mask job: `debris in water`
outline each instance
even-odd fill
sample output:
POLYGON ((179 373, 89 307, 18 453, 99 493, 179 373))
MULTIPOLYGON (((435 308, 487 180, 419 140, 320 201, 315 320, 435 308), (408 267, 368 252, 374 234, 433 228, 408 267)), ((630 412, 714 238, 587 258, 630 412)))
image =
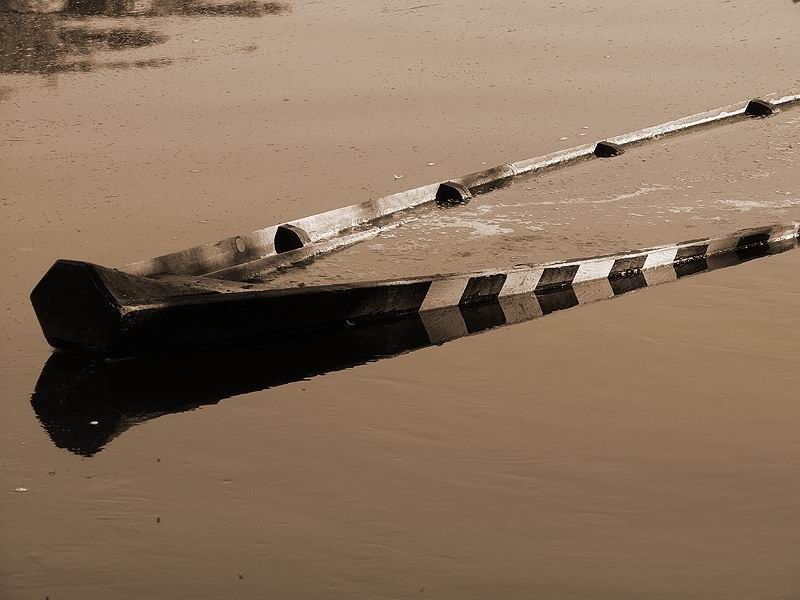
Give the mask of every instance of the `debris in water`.
POLYGON ((92 421, 91 420, 89 424, 95 426, 99 424, 99 422, 95 420, 92 421))
POLYGON ((401 179, 405 177, 405 175, 401 175, 393 174, 394 179, 397 180, 401 179))
POLYGON ((427 163, 427 166, 434 166, 435 164, 434 162, 431 162, 427 163))
POLYGON ((15 490, 15 492, 20 492, 18 493, 27 492, 28 490, 28 488, 22 487, 17 487, 15 490))

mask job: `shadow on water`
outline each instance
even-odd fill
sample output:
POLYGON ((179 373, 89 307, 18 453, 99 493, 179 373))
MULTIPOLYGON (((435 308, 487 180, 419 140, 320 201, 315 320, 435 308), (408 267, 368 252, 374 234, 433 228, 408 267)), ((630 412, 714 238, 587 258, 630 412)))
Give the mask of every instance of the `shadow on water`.
POLYGON ((582 283, 552 292, 507 297, 484 304, 455 307, 406 316, 393 320, 261 340, 249 344, 171 354, 148 356, 120 361, 106 361, 97 357, 59 352, 53 354, 44 366, 31 399, 33 410, 55 445, 82 456, 92 456, 117 436, 132 426, 163 415, 187 411, 238 395, 267 389, 395 356, 507 325, 530 321, 553 312, 622 295, 638 289, 729 266, 796 248, 797 239, 742 248, 733 253, 711 257, 648 272, 647 277, 639 270, 615 279, 582 283))
POLYGON ((189 17, 206 16, 258 17, 288 13, 292 7, 284 2, 264 2, 256 0, 241 0, 217 3, 198 0, 0 0, 0 73, 50 74, 73 71, 89 71, 101 68, 110 69, 156 67, 172 64, 170 58, 134 60, 96 60, 95 53, 142 48, 164 43, 169 36, 140 26, 145 18, 172 15, 189 17), (103 27, 102 22, 88 17, 129 18, 134 27, 103 27))

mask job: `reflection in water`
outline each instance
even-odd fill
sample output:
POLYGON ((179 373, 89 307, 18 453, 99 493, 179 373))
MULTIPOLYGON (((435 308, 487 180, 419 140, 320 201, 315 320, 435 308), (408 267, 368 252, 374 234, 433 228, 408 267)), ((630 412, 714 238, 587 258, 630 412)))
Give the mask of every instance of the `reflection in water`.
POLYGON ((200 15, 215 15, 257 17, 285 13, 291 9, 286 2, 260 2, 256 0, 242 0, 213 3, 200 0, 66 0, 64 12, 85 15, 123 16, 127 15, 150 16, 181 15, 185 16, 200 15))
POLYGON ((258 17, 289 12, 290 6, 283 2, 260 2, 256 0, 211 3, 197 0, 0 0, 0 73, 21 73, 48 74, 69 71, 87 71, 99 68, 120 68, 161 66, 172 63, 169 58, 96 62, 93 53, 141 48, 163 43, 169 38, 161 33, 137 27, 101 27, 97 21, 88 22, 84 16, 138 17, 131 21, 140 24, 142 17, 171 15, 192 16, 225 16, 258 17))
MULTIPOLYGON (((124 28, 98 29, 68 24, 51 15, 20 15, 2 14, 0 18, 0 72, 11 73, 36 73, 43 74, 70 71, 90 71, 98 65, 91 56, 96 52, 139 48, 163 43, 168 37, 152 31, 124 28)), ((109 68, 156 66, 169 63, 168 58, 154 60, 105 62, 102 66, 109 68)))
POLYGON ((55 445, 83 456, 91 456, 102 449, 108 442, 131 426, 162 415, 191 410, 232 396, 270 388, 435 345, 498 327, 532 320, 552 312, 609 298, 697 273, 722 268, 797 247, 797 239, 766 245, 751 246, 728 254, 710 257, 646 272, 636 271, 615 279, 589 282, 542 294, 528 294, 502 298, 485 304, 456 307, 340 329, 271 338, 245 345, 108 362, 93 356, 56 352, 45 364, 31 399, 33 409, 55 445))

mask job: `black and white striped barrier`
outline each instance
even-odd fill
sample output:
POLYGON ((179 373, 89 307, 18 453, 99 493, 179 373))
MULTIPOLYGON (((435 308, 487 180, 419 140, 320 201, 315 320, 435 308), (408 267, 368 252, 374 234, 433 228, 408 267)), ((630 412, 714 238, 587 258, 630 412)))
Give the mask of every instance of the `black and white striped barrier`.
POLYGON ((546 315, 556 305, 591 301, 672 280, 736 260, 740 252, 782 244, 797 244, 798 226, 797 222, 743 231, 726 237, 695 240, 633 252, 539 265, 517 265, 512 268, 459 274, 337 285, 273 289, 269 285, 219 281, 205 278, 173 276, 151 279, 83 262, 58 261, 34 289, 31 299, 46 337, 53 347, 77 346, 107 355, 124 356, 203 345, 229 343, 248 338, 326 328, 349 327, 415 313, 420 313, 432 340, 445 341, 470 331, 470 320, 455 321, 447 315, 465 310, 494 311, 503 324, 527 319, 539 312, 546 315))
POLYGON ((112 361, 76 353, 54 353, 45 364, 30 401, 36 414, 55 445, 81 455, 92 455, 127 428, 159 416, 189 410, 234 396, 262 390, 418 350, 499 327, 532 320, 554 312, 618 296, 633 290, 787 251, 798 246, 797 238, 777 236, 764 242, 764 231, 757 238, 737 237, 736 247, 717 254, 692 254, 688 261, 677 261, 679 249, 692 246, 678 245, 649 252, 644 260, 660 266, 642 270, 624 270, 627 266, 639 264, 640 258, 624 264, 625 256, 605 260, 596 272, 587 267, 575 273, 598 275, 551 291, 493 296, 484 303, 451 304, 461 286, 455 286, 443 296, 434 293, 429 299, 448 306, 350 325, 269 336, 244 344, 112 361))
POLYGON ((798 244, 797 224, 743 232, 729 237, 694 241, 650 249, 635 253, 590 259, 509 272, 504 280, 497 278, 494 286, 484 284, 485 300, 480 306, 480 315, 469 291, 480 287, 481 276, 470 278, 464 287, 464 279, 432 287, 419 312, 432 343, 443 343, 486 328, 528 321, 560 310, 612 298, 639 289, 673 281, 689 275, 710 271, 795 248, 798 244))
POLYGON ((499 166, 468 175, 432 184, 262 229, 251 233, 231 237, 220 241, 125 265, 121 269, 132 274, 151 277, 164 274, 200 275, 222 279, 241 280, 282 267, 298 263, 377 235, 384 227, 396 225, 401 212, 435 202, 447 204, 465 202, 474 195, 509 184, 517 177, 595 157, 606 158, 616 156, 630 146, 686 130, 746 117, 766 117, 783 107, 800 102, 800 94, 771 94, 762 98, 737 103, 593 143, 499 166))

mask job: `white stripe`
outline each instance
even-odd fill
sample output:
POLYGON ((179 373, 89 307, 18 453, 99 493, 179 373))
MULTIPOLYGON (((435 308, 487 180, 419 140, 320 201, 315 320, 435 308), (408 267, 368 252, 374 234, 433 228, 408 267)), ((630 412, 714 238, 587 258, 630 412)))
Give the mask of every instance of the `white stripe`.
POLYGON ((586 304, 610 298, 614 296, 613 288, 611 286, 610 282, 606 277, 589 282, 587 281, 573 286, 573 290, 580 304, 586 304))
POLYGON ((665 265, 672 264, 675 260, 678 249, 677 247, 664 248, 650 252, 642 268, 643 270, 665 265))
POLYGON ((431 285, 423 303, 420 308, 420 312, 434 309, 454 306, 458 305, 469 281, 469 277, 463 278, 451 278, 438 280, 434 280, 431 285))
POLYGON ((644 276, 648 286, 652 286, 677 280, 677 275, 674 268, 671 266, 664 266, 643 271, 644 276))
POLYGON ((468 331, 459 307, 451 307, 423 312, 420 315, 429 338, 432 344, 441 344, 468 335, 468 331))
POLYGON ((776 226, 772 231, 768 240, 768 242, 772 242, 797 237, 799 224, 795 223, 788 226, 776 226))
POLYGON ((504 314, 506 323, 511 324, 523 322, 534 319, 543 315, 539 302, 535 295, 531 292, 524 294, 519 294, 500 298, 499 302, 504 314))
POLYGON ((511 296, 515 295, 528 293, 533 291, 542 275, 543 268, 530 270, 520 271, 512 271, 507 274, 506 280, 499 294, 499 297, 511 296))
POLYGON ((615 262, 615 258, 606 258, 608 259, 593 260, 581 263, 573 281, 573 284, 582 282, 608 278, 615 262))

